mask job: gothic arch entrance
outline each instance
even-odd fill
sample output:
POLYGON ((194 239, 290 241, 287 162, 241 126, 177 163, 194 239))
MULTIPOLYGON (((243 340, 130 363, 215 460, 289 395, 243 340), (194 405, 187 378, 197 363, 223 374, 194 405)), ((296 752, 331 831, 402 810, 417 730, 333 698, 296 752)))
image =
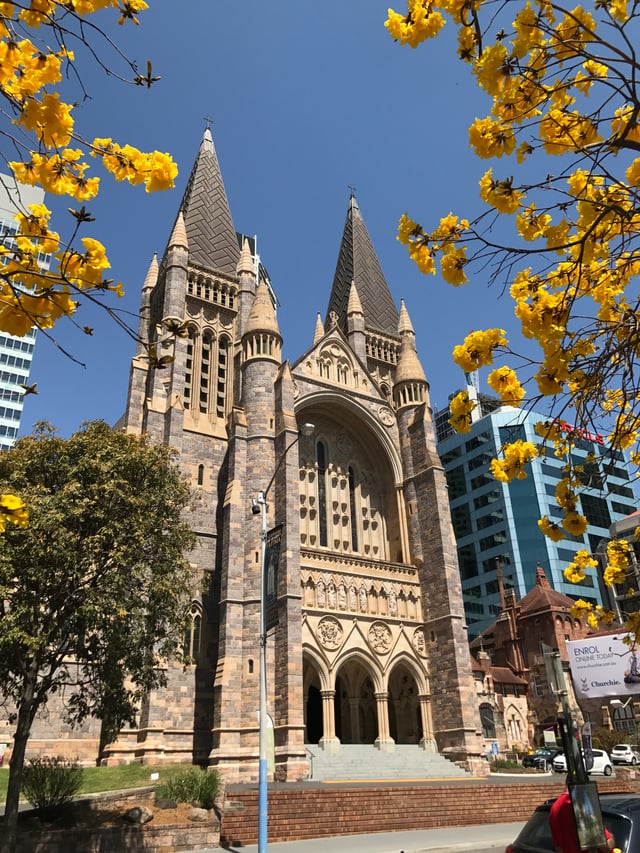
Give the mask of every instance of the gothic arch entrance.
POLYGON ((305 658, 304 665, 304 707, 305 743, 318 744, 323 735, 323 713, 320 677, 316 668, 309 660, 305 658))
POLYGON ((336 735, 342 744, 373 744, 378 736, 378 724, 374 682, 371 674, 359 660, 352 659, 341 665, 336 678, 335 705, 335 721, 336 735))
POLYGON ((395 666, 389 678, 388 697, 388 710, 390 735, 396 744, 418 744, 422 736, 422 729, 418 687, 415 676, 407 666, 401 663, 395 666))

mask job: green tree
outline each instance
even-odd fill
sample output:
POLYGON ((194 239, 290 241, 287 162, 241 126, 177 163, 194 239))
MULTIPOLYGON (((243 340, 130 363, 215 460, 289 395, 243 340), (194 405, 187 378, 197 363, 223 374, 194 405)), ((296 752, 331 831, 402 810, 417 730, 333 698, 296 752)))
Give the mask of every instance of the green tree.
POLYGON ((102 422, 91 422, 68 439, 59 438, 51 425, 40 423, 33 435, 19 440, 12 449, 0 455, 0 489, 18 493, 30 506, 29 526, 9 525, 3 536, 0 567, 0 682, 7 701, 15 706, 15 730, 5 814, 3 853, 14 851, 19 796, 25 753, 34 719, 52 694, 64 691, 65 715, 71 725, 93 716, 103 720, 112 736, 125 724, 133 722, 138 702, 146 692, 165 683, 162 660, 179 653, 186 607, 192 593, 193 571, 184 555, 194 544, 194 536, 183 516, 190 499, 190 487, 174 463, 173 450, 114 429, 102 422))

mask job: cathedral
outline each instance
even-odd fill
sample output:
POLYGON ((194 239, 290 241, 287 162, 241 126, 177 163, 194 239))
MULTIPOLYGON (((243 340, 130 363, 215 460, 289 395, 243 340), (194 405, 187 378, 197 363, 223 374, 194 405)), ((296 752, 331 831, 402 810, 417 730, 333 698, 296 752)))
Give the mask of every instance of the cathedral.
POLYGON ((212 135, 205 130, 163 257, 152 261, 142 288, 139 325, 140 346, 132 360, 126 411, 120 426, 173 446, 193 487, 192 520, 199 544, 190 557, 201 591, 191 606, 185 640, 186 664, 168 664, 168 687, 146 697, 136 728, 125 729, 105 753, 108 763, 135 760, 193 761, 218 768, 231 783, 257 779, 262 543, 258 500, 263 499, 270 533, 268 556, 275 557, 268 605, 267 695, 275 748, 274 779, 290 781, 309 777, 309 748, 338 751, 345 744, 368 744, 390 752, 397 743, 440 753, 470 769, 479 766, 483 748, 444 473, 436 451, 428 382, 417 354, 414 330, 405 304, 395 305, 355 198, 350 198, 325 316, 309 317, 309 348, 293 362, 283 361, 274 287, 255 253, 254 240, 235 231, 212 135))

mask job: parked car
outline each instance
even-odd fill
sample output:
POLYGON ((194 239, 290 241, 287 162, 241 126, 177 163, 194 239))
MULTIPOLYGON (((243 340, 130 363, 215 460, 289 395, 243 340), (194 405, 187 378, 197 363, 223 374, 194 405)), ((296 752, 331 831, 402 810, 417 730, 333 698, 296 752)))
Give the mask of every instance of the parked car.
MULTIPOLYGON (((588 771, 591 774, 602 774, 606 776, 612 775, 613 770, 611 760, 608 754, 604 750, 593 749, 593 755, 594 761, 592 769, 588 771)), ((553 760, 553 771, 560 773, 567 773, 566 757, 564 752, 560 752, 553 760)))
POLYGON ((611 759, 614 765, 619 764, 635 765, 640 763, 640 752, 636 747, 629 744, 618 744, 611 749, 611 759))
POLYGON ((531 754, 525 755, 522 760, 523 767, 528 768, 542 769, 546 771, 551 769, 553 760, 557 754, 561 752, 561 748, 545 747, 537 750, 531 754))
MULTIPOLYGON (((616 845, 623 853, 637 853, 640 849, 640 794, 600 794, 600 802, 604 824, 614 837, 616 845)), ((548 800, 537 808, 523 828, 514 842, 506 847, 505 853, 553 853, 554 849, 549 825, 549 811, 554 800, 548 800)))

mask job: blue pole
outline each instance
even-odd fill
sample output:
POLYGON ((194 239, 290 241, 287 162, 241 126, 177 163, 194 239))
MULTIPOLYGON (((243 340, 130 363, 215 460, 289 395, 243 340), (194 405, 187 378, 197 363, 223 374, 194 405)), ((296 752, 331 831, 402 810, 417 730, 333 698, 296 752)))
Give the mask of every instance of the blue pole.
POLYGON ((268 833, 267 765, 267 690, 266 667, 266 611, 265 593, 267 518, 266 492, 259 492, 258 501, 262 507, 260 592, 260 675, 259 722, 259 758, 258 835, 258 853, 267 853, 268 833))

